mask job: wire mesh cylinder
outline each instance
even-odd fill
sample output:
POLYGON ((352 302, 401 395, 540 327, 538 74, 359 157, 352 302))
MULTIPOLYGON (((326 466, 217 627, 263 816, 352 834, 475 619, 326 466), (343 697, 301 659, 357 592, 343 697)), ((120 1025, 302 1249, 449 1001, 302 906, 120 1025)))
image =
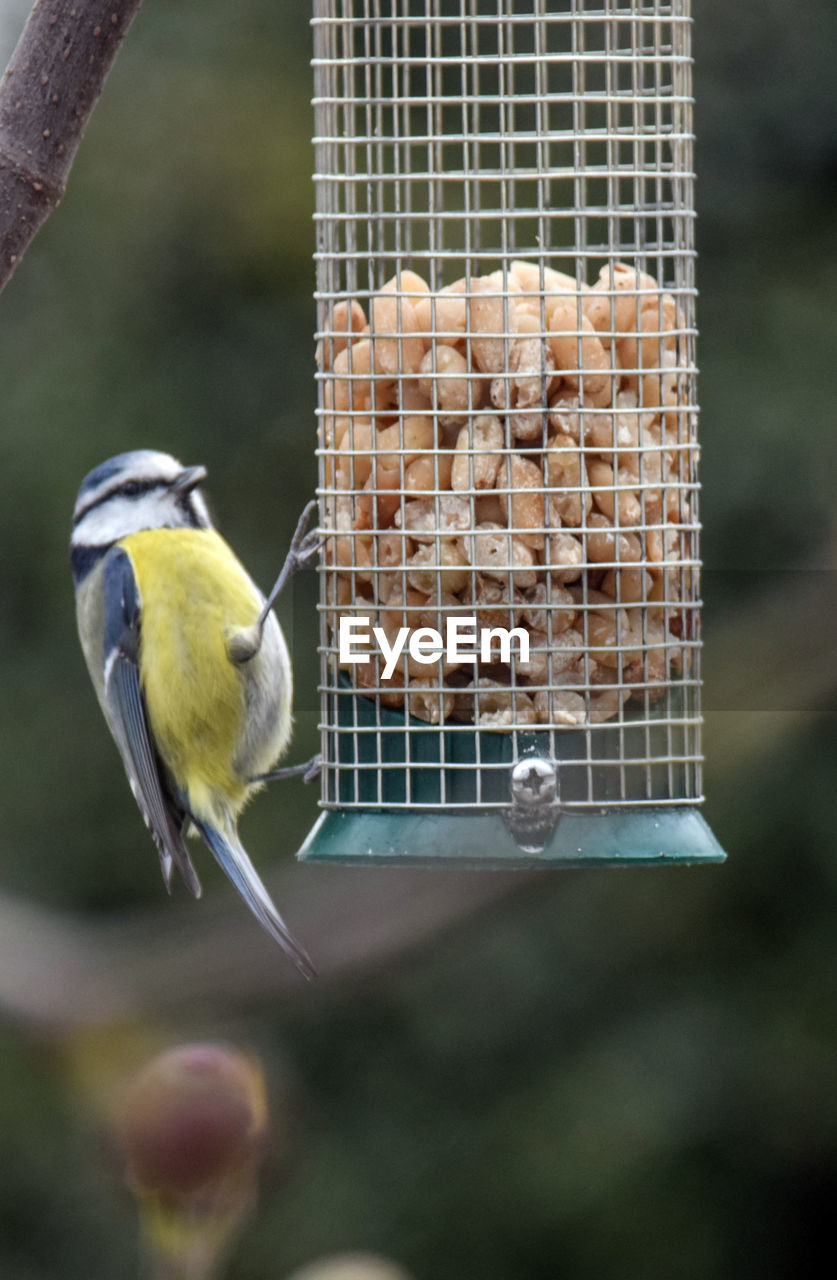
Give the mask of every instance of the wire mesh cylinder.
MULTIPOLYGON (((688 0, 639 3, 515 0, 315 0, 314 35, 320 492, 326 544, 321 608, 324 808, 340 813, 492 816, 518 814, 508 827, 516 847, 544 848, 556 817, 694 809, 701 799, 698 511, 690 30, 688 0)), ((480 857, 469 836, 459 854, 480 857)))

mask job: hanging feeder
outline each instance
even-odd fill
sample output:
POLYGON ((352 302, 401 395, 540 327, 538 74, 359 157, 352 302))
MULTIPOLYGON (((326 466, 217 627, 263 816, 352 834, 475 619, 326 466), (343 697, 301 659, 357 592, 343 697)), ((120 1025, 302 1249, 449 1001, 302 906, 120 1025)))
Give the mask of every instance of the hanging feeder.
POLYGON ((515 866, 721 861, 724 854, 701 816, 699 573, 690 21, 688 0, 636 4, 568 2, 565 12, 542 0, 315 0, 314 30, 320 498, 325 545, 321 577, 323 813, 298 856, 307 861, 515 866))

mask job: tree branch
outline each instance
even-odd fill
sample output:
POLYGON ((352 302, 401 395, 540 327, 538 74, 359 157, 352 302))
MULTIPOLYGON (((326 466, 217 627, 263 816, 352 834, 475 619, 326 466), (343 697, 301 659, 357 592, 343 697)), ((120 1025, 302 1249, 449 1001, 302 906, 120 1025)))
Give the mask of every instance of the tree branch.
POLYGON ((384 969, 406 954, 532 881, 534 873, 368 869, 353 873, 343 868, 289 866, 269 880, 269 886, 296 932, 314 951, 321 979, 309 987, 225 887, 196 905, 192 900, 170 901, 119 920, 95 922, 58 913, 0 892, 0 1017, 10 1016, 46 1036, 138 1017, 178 1019, 185 1013, 218 1001, 232 1005, 310 995, 333 982, 384 969))
POLYGON ((78 146, 117 53, 142 0, 37 0, 0 84, 0 290, 4 287, 40 227, 61 200, 78 146))

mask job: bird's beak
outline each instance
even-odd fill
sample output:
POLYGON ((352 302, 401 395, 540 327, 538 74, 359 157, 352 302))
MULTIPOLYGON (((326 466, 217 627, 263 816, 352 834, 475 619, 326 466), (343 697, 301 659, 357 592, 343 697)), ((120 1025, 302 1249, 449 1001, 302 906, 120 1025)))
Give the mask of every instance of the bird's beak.
POLYGON ((206 479, 208 474, 206 468, 200 465, 184 468, 175 481, 173 486, 179 493, 186 493, 190 492, 206 479))

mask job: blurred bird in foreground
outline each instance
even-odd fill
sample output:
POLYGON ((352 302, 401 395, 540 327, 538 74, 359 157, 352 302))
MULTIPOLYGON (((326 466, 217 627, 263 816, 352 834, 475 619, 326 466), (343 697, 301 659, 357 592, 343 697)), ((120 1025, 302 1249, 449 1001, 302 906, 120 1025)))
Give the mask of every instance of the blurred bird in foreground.
POLYGON ((118 455, 93 470, 82 483, 76 502, 70 548, 81 644, 103 713, 121 754, 133 794, 156 843, 167 888, 175 866, 195 897, 202 891, 185 842, 186 833, 199 834, 263 927, 276 939, 307 978, 315 974, 310 958, 289 932, 240 841, 236 821, 247 800, 269 779, 301 773, 312 776, 317 763, 274 770, 291 739, 292 672, 287 646, 271 606, 290 575, 311 560, 319 545, 319 535, 306 531, 315 504, 306 506, 278 580, 267 601, 214 527, 198 487, 208 474, 202 466, 184 467, 167 453, 139 450, 118 455))

